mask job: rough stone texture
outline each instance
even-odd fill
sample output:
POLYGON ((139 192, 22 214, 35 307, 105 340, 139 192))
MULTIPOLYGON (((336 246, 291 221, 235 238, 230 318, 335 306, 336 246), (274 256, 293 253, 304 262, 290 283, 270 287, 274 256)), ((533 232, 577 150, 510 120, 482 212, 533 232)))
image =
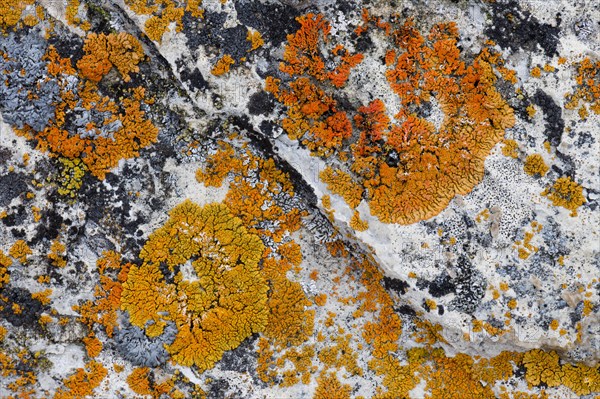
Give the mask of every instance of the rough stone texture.
MULTIPOLYGON (((180 19, 167 24, 160 42, 148 38, 149 18, 130 1, 69 3, 84 26, 74 21, 67 8, 46 0, 25 7, 22 14, 44 16, 37 24, 8 26, 0 16, 0 256, 0 283, 0 377, 0 398, 31 390, 33 397, 53 397, 76 371, 100 362, 109 372, 88 397, 158 397, 321 398, 319 387, 332 371, 342 386, 339 398, 357 397, 466 398, 594 398, 600 394, 600 209, 600 115, 593 111, 592 101, 581 100, 573 109, 567 97, 577 90, 577 68, 585 57, 600 66, 600 5, 588 0, 546 2, 505 0, 473 2, 446 0, 354 2, 350 1, 202 0, 203 18, 193 16, 184 1, 166 1, 153 12, 162 14, 168 2, 185 9, 180 19), (353 117, 359 107, 381 98, 391 119, 403 106, 386 79, 386 54, 391 41, 380 28, 356 33, 363 20, 363 5, 375 18, 400 24, 411 18, 424 37, 435 22, 454 21, 459 33, 460 58, 468 64, 488 45, 515 74, 514 82, 497 75, 496 91, 514 111, 517 120, 502 136, 516 144, 515 156, 505 153, 507 142, 499 142, 485 159, 483 177, 466 195, 456 195, 437 216, 408 225, 382 223, 371 211, 366 192, 355 210, 328 188, 319 174, 329 166, 350 169, 340 152, 352 157, 350 143, 361 135, 353 117), (171 362, 171 346, 178 332, 192 330, 192 325, 167 323, 159 335, 151 334, 162 313, 144 325, 133 325, 119 298, 129 268, 142 266, 148 238, 169 219, 169 211, 188 198, 200 205, 225 202, 267 248, 260 264, 269 288, 271 327, 289 328, 287 339, 302 332, 285 324, 296 315, 288 301, 307 311, 301 324, 312 331, 292 344, 280 344, 267 327, 225 353, 210 370, 171 362), (280 70, 286 45, 302 25, 296 18, 309 13, 322 14, 331 26, 328 39, 316 47, 325 54, 338 43, 364 56, 341 88, 311 77, 351 120, 351 132, 334 156, 320 158, 286 134, 286 106, 264 87, 269 75, 288 83, 293 79, 280 70), (152 100, 140 106, 145 116, 158 130, 158 138, 129 159, 122 159, 102 180, 67 162, 79 159, 51 152, 38 135, 53 126, 69 92, 77 99, 86 92, 77 64, 84 55, 83 44, 90 31, 108 35, 125 31, 141 43, 145 54, 128 82, 113 68, 93 87, 100 97, 91 107, 67 107, 59 147, 70 138, 110 139, 123 125, 123 114, 104 124, 112 114, 98 106, 104 96, 122 106, 132 89, 141 86, 152 100), (545 193, 563 176, 579 184, 583 203, 573 211, 554 204, 545 193), (505 352, 512 355, 507 378, 496 363, 491 383, 482 372, 448 360, 490 358, 505 352), (535 383, 534 368, 521 357, 539 348, 560 358, 559 371, 541 360, 548 372, 535 383), (51 48, 70 61, 76 73, 61 80, 51 73, 46 56, 51 48), (223 162, 222 185, 199 183, 195 173, 223 162), (285 268, 285 244, 298 243, 302 256, 277 278, 267 274, 285 268), (523 169, 528 155, 541 154, 549 172, 531 176, 523 169), (127 378, 147 366, 149 393, 127 378), (227 73, 214 74, 215 65, 227 54, 235 61, 227 73), (577 375, 590 374, 584 382, 562 376, 570 363, 578 363, 577 375), (21 388, 10 384, 30 371, 38 377, 21 388), (102 269, 107 251, 116 251, 119 262, 102 269), (360 230, 351 222, 356 211, 369 226, 360 230), (259 32, 264 43, 252 51, 251 32, 259 32), (18 241, 23 240, 31 251, 20 260, 18 241), (297 226, 282 220, 299 211, 297 226), (98 339, 102 347, 96 355, 89 340, 98 339), (451 384, 474 379, 477 391, 467 385, 451 384), (222 143, 228 143, 236 156, 227 156, 222 143), (399 386, 410 379, 414 383, 409 390, 399 386), (114 332, 106 327, 113 314, 114 332), (287 296, 275 296, 285 285, 287 296), (379 350, 377 340, 390 340, 379 350)), ((171 266, 163 259, 157 266, 159 277, 171 287, 187 279, 201 288, 180 287, 175 295, 157 282, 144 299, 180 304, 176 311, 192 315, 189 320, 215 330, 230 314, 213 317, 208 310, 227 297, 207 300, 211 280, 190 272, 193 260, 171 266)), ((435 98, 414 106, 415 115, 438 127, 445 121, 439 101, 435 98)), ((385 162, 390 167, 402 166, 402 154, 390 151, 385 162)), ((334 69, 343 54, 325 57, 324 68, 334 69)), ((599 71, 592 82, 600 94, 599 71)), ((210 258, 210 267, 225 267, 210 258)))

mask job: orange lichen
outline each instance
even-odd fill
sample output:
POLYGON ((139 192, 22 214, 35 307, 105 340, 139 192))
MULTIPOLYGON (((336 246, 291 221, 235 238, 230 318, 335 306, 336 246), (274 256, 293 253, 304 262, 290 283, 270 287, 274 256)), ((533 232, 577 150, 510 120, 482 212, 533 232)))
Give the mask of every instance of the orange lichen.
POLYGON ((98 82, 114 67, 119 71, 124 81, 130 81, 130 73, 136 73, 140 70, 137 65, 143 58, 144 52, 140 43, 135 37, 125 32, 117 34, 113 33, 107 34, 103 34, 91 33, 87 35, 83 49, 85 53, 84 57, 77 62, 77 66, 80 70, 83 76, 93 82, 98 82))
POLYGON ((352 127, 346 113, 338 110, 336 101, 313 83, 306 77, 301 77, 290 83, 290 90, 282 90, 278 79, 268 77, 265 89, 273 94, 281 103, 287 107, 287 115, 282 122, 282 126, 291 139, 300 139, 302 143, 315 154, 326 156, 330 155, 337 149, 341 148, 343 141, 352 135, 352 127))
POLYGON ((327 294, 320 294, 315 296, 315 303, 319 306, 323 306, 326 304, 327 300, 327 294))
POLYGON ((272 159, 264 159, 257 156, 248 151, 234 156, 234 148, 229 144, 221 142, 221 148, 206 160, 206 169, 197 172, 196 177, 211 184, 222 181, 227 174, 224 170, 228 167, 228 174, 234 176, 230 183, 230 187, 225 199, 225 203, 237 217, 241 218, 245 225, 251 232, 268 236, 270 241, 281 242, 285 234, 296 230, 300 227, 302 212, 295 208, 286 212, 272 200, 274 195, 293 197, 293 187, 288 176, 278 169, 272 159), (275 221, 276 225, 269 228, 259 227, 266 221, 271 224, 275 221), (228 158, 227 166, 218 159, 224 156, 228 158), (258 176, 261 180, 257 182, 252 181, 252 176, 258 176))
POLYGON ((211 73, 216 76, 220 76, 225 74, 225 73, 229 72, 230 68, 235 62, 235 61, 230 55, 226 54, 218 60, 211 70, 211 73))
POLYGON ((42 291, 36 292, 31 294, 31 297, 39 301, 44 305, 50 304, 51 300, 50 295, 52 294, 53 290, 49 288, 42 291))
POLYGON ((86 350, 87 353, 90 358, 94 358, 98 356, 102 350, 103 346, 101 342, 95 335, 92 334, 82 339, 85 346, 86 350))
POLYGON ((291 77, 298 76, 295 80, 289 83, 290 90, 280 90, 280 80, 267 77, 266 90, 272 93, 283 104, 287 107, 287 116, 282 123, 285 130, 292 139, 299 139, 314 153, 327 156, 342 145, 343 140, 349 138, 352 132, 351 124, 345 112, 337 111, 337 102, 311 81, 309 76, 321 82, 327 82, 336 87, 344 87, 352 68, 362 61, 362 54, 352 54, 340 44, 331 49, 331 54, 340 60, 336 66, 328 69, 320 49, 320 42, 327 43, 328 37, 331 27, 322 15, 309 14, 297 18, 301 28, 294 34, 288 35, 288 43, 284 52, 284 62, 280 64, 280 70, 291 77))
POLYGON ((350 385, 340 383, 340 382, 335 373, 322 373, 317 379, 318 384, 314 395, 312 399, 350 399, 351 387, 350 385))
POLYGON ((548 172, 549 168, 544 161, 543 157, 539 154, 531 154, 533 155, 528 155, 525 161, 524 165, 524 169, 526 173, 532 176, 544 176, 548 172))
POLYGON ((577 67, 577 74, 575 78, 577 85, 575 91, 566 95, 567 102, 564 107, 567 109, 576 109, 581 102, 586 103, 583 105, 584 111, 580 111, 580 115, 584 120, 587 115, 587 103, 589 107, 595 114, 600 114, 600 73, 597 72, 600 68, 600 61, 593 62, 588 56, 581 61, 575 64, 577 67))
POLYGON ((224 205, 213 204, 201 207, 190 201, 185 201, 170 212, 170 218, 165 225, 151 234, 140 254, 143 265, 132 266, 124 283, 121 299, 122 309, 129 312, 131 323, 143 329, 151 337, 160 335, 168 322, 175 323, 178 330, 174 342, 166 347, 175 362, 188 366, 195 365, 202 370, 210 369, 222 356, 225 351, 233 349, 252 334, 262 331, 267 323, 267 284, 258 267, 264 247, 259 238, 247 231, 240 219, 231 215, 231 211, 224 205), (190 261, 191 265, 176 272, 174 282, 167 282, 159 267, 162 263, 172 271, 190 261))
POLYGON ((571 216, 577 216, 577 209, 587 201, 583 195, 583 187, 574 181, 569 177, 561 177, 556 180, 552 186, 545 189, 542 193, 542 195, 547 196, 549 200, 551 200, 554 206, 561 206, 571 211, 571 216))
POLYGON ((331 27, 321 14, 309 14, 296 18, 300 25, 298 32, 287 36, 288 42, 284 54, 284 62, 280 66, 281 71, 291 76, 307 74, 320 81, 329 80, 331 84, 337 87, 343 86, 347 80, 351 68, 361 62, 364 57, 360 54, 351 54, 341 45, 335 46, 331 51, 333 55, 340 57, 340 63, 332 70, 327 70, 324 59, 321 54, 320 47, 321 40, 326 43, 331 27))
MULTIPOLYGON (((357 142, 351 146, 351 177, 344 172, 332 175, 331 169, 323 174, 330 176, 329 185, 340 179, 354 181, 365 190, 372 214, 384 222, 407 224, 432 217, 443 209, 455 195, 468 193, 483 176, 483 161, 508 128, 514 124, 514 113, 495 88, 496 78, 493 67, 503 68, 500 56, 485 48, 469 66, 459 60, 458 31, 451 22, 434 25, 426 39, 417 31, 410 20, 392 31, 393 25, 377 19, 374 23, 392 38, 395 46, 386 55, 387 79, 392 89, 400 98, 402 108, 392 125, 382 101, 377 99, 359 109, 354 119, 360 134, 357 142), (422 104, 431 101, 434 96, 446 117, 439 129, 415 113, 422 104)), ((337 101, 322 88, 327 82, 338 88, 346 83, 348 71, 363 58, 352 55, 352 61, 342 61, 339 67, 342 79, 332 82, 319 46, 320 42, 326 45, 330 25, 319 15, 309 14, 298 19, 301 25, 296 34, 288 36, 288 43, 280 69, 291 76, 302 75, 288 84, 291 90, 284 90, 280 81, 268 77, 266 87, 288 110, 282 124, 291 139, 298 139, 316 154, 326 157, 338 151, 340 162, 345 160, 345 151, 340 151, 351 137, 352 127, 347 114, 337 110, 337 101), (339 115, 339 128, 330 128, 325 115, 339 115), (318 87, 308 76, 321 83, 318 87)), ((332 52, 343 51, 338 45, 332 52)))
POLYGON ((57 239, 54 239, 50 247, 50 251, 47 256, 53 264, 57 267, 62 268, 66 266, 66 261, 65 257, 66 253, 66 246, 57 239))
POLYGON ((264 41, 260 32, 252 30, 248 30, 247 36, 246 39, 251 45, 251 49, 248 51, 252 51, 255 50, 264 45, 264 41))
POLYGON ((0 290, 4 286, 9 283, 10 279, 10 275, 8 269, 8 267, 12 265, 12 259, 5 255, 1 249, 0 251, 0 290))
POLYGON ((32 255, 32 251, 24 240, 17 240, 11 247, 9 250, 9 255, 13 258, 17 260, 22 263, 26 263, 28 255, 32 255))
POLYGON ((342 196, 347 204, 352 208, 356 208, 360 203, 364 190, 357 182, 353 181, 350 175, 340 170, 334 169, 328 166, 319 174, 322 181, 328 185, 327 188, 333 193, 342 196))
POLYGON ((117 325, 117 312, 120 307, 120 303, 122 291, 122 283, 126 280, 131 264, 121 264, 119 254, 112 251, 105 251, 96 264, 100 277, 100 284, 96 285, 94 295, 96 299, 87 301, 81 305, 72 308, 80 313, 80 320, 91 330, 97 325, 102 326, 109 337, 113 336, 114 330, 117 325))
POLYGON ((532 68, 530 72, 530 74, 532 77, 539 78, 541 75, 541 68, 537 66, 533 68, 532 68))
POLYGON ((360 218, 360 213, 356 210, 355 210, 349 224, 355 231, 360 231, 358 232, 366 231, 368 228, 368 222, 364 221, 360 218))
POLYGON ((140 395, 151 395, 152 391, 150 386, 149 375, 150 369, 146 367, 142 368, 135 368, 129 375, 126 380, 131 390, 140 395))
POLYGON ((561 385, 561 379, 563 378, 564 374, 559 363, 559 358, 555 351, 545 352, 539 349, 535 349, 525 353, 523 357, 523 363, 526 369, 525 378, 530 385, 536 386, 542 383, 546 384, 549 387, 555 387, 561 385))
MULTIPOLYGON (((37 140, 39 150, 49 151, 53 156, 82 160, 86 170, 102 180, 108 171, 117 165, 120 159, 137 156, 140 149, 156 141, 158 130, 145 116, 142 103, 151 104, 153 100, 146 98, 145 91, 141 86, 125 91, 118 104, 109 98, 101 96, 94 81, 86 79, 79 81, 77 85, 78 96, 72 91, 73 77, 77 72, 72 68, 70 59, 60 57, 54 47, 50 46, 45 58, 48 62, 48 71, 61 87, 60 100, 55 103, 55 117, 43 131, 37 132, 27 126, 23 129, 17 129, 18 134, 37 140), (105 115, 101 125, 97 126, 92 122, 85 125, 86 133, 65 131, 65 116, 77 109, 94 110, 105 115), (107 135, 100 128, 118 122, 116 130, 107 135)), ((89 75, 94 79, 98 79, 112 67, 112 61, 121 72, 124 78, 128 80, 128 74, 137 68, 134 61, 137 46, 127 34, 102 36, 105 42, 116 42, 115 49, 108 56, 102 55, 101 65, 89 66, 79 65, 90 70, 81 74, 89 75)), ((75 178, 73 187, 82 185, 75 178)), ((89 55, 94 57, 95 52, 89 55)))
POLYGON ((284 348, 288 346, 296 346, 302 343, 312 334, 314 326, 314 311, 305 309, 312 304, 306 297, 300 284, 287 279, 286 272, 292 267, 289 263, 267 258, 265 262, 263 272, 269 283, 271 291, 267 304, 269 309, 268 322, 264 332, 265 337, 271 339, 276 348, 284 348))
POLYGON ((59 388, 53 398, 56 399, 76 399, 94 395, 94 391, 100 384, 107 374, 106 368, 102 364, 92 361, 87 364, 85 369, 81 368, 79 369, 72 375, 63 381, 64 388, 59 388))

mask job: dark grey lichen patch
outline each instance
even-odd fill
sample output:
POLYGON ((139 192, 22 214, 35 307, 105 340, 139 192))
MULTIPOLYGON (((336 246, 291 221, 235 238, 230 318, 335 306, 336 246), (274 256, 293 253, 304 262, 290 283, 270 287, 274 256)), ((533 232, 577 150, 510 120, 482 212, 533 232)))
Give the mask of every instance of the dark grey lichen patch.
POLYGON ((8 173, 8 174, 0 176, 0 207, 4 207, 8 206, 13 199, 23 193, 27 192, 27 176, 22 173, 8 173))
POLYGON ((239 0, 234 3, 240 22, 259 31, 267 42, 269 42, 275 47, 279 46, 286 38, 288 34, 290 34, 298 30, 300 26, 296 19, 301 13, 293 7, 281 4, 277 2, 265 3, 253 0, 239 0))
POLYGON ((240 344, 238 347, 224 353, 219 365, 222 370, 234 371, 236 372, 253 374, 253 371, 256 370, 257 364, 257 353, 254 346, 258 338, 258 334, 255 334, 240 344))
POLYGON ((209 87, 208 83, 200 71, 197 67, 192 70, 186 67, 184 60, 180 59, 176 61, 176 63, 181 81, 193 90, 205 91, 209 87))
POLYGON ((41 38, 40 33, 34 30, 30 30, 25 33, 16 33, 12 32, 7 35, 0 35, 0 53, 6 56, 0 56, 0 72, 3 72, 0 88, 0 111, 5 122, 22 129, 27 125, 38 131, 43 130, 54 116, 55 109, 53 104, 59 94, 59 88, 56 82, 52 80, 46 80, 47 72, 46 63, 43 59, 46 49, 47 43, 41 38))
POLYGON ((23 326, 31 329, 35 329, 39 326, 38 321, 41 314, 46 308, 39 300, 31 298, 31 292, 22 288, 9 286, 0 290, 0 316, 12 324, 17 327, 23 326))
POLYGON ((223 28, 227 17, 225 13, 205 12, 204 19, 200 20, 184 14, 182 21, 185 28, 183 31, 187 39, 188 45, 193 51, 197 50, 200 46, 211 47, 218 50, 221 55, 228 54, 238 62, 247 55, 251 47, 250 41, 246 40, 248 30, 244 25, 239 25, 229 28, 223 28))
POLYGON ((270 114, 274 108, 274 97, 270 94, 264 91, 260 91, 251 95, 248 104, 248 110, 250 114, 255 115, 263 114, 264 115, 270 114))
POLYGON ((542 90, 538 88, 533 98, 533 102, 541 108, 544 114, 545 126, 545 133, 550 144, 555 147, 560 144, 565 125, 562 115, 562 108, 555 102, 553 98, 542 90))
POLYGON ((465 313, 470 314, 474 313, 484 296, 487 283, 484 277, 479 271, 475 269, 471 262, 465 255, 461 255, 456 263, 453 265, 458 275, 451 281, 455 286, 455 298, 449 303, 449 310, 458 310, 465 313))
POLYGON ((509 48, 515 52, 519 51, 534 52, 538 50, 537 45, 544 51, 545 55, 550 57, 558 54, 557 49, 559 39, 560 27, 559 29, 560 19, 557 15, 556 22, 557 26, 553 26, 549 24, 540 22, 526 10, 522 10, 518 3, 513 0, 506 2, 500 1, 491 3, 490 7, 491 25, 485 29, 485 34, 496 42, 503 48, 509 48))

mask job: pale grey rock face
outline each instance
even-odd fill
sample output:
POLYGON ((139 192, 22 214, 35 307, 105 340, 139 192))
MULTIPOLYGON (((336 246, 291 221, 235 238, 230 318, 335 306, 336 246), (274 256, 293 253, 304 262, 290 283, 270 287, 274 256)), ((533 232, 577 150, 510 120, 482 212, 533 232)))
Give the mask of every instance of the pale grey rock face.
MULTIPOLYGON (((127 83, 115 66, 93 87, 100 100, 113 100, 121 113, 117 118, 97 105, 68 107, 64 115, 66 137, 110 143, 100 160, 106 161, 128 144, 112 141, 127 124, 122 108, 134 88, 142 87, 148 99, 139 109, 158 130, 158 139, 127 159, 122 159, 101 179, 63 153, 51 153, 36 134, 53 125, 67 90, 79 99, 87 82, 77 67, 87 33, 67 16, 65 8, 48 1, 40 3, 50 14, 38 25, 0 31, 0 254, 8 255, 8 267, 0 263, 0 326, 8 331, 0 351, 14 361, 24 347, 30 359, 18 367, 38 373, 34 391, 53 393, 65 386, 63 380, 98 361, 109 373, 91 397, 131 397, 139 393, 127 377, 146 367, 152 390, 168 380, 188 398, 202 390, 208 398, 310 398, 332 372, 353 397, 374 397, 381 390, 395 396, 422 399, 431 393, 423 363, 440 372, 448 393, 452 382, 476 376, 477 397, 547 393, 549 398, 596 397, 600 352, 600 118, 583 99, 574 110, 567 107, 568 96, 577 89, 577 67, 584 58, 600 61, 599 5, 585 0, 468 2, 448 0, 400 1, 202 0, 203 18, 195 17, 183 6, 181 19, 163 25, 130 2, 97 2, 86 0, 77 6, 77 18, 89 22, 90 32, 107 35, 126 31, 142 44, 145 55, 127 83), (503 153, 508 144, 500 141, 485 159, 483 177, 468 194, 456 195, 438 215, 406 225, 380 222, 369 205, 369 187, 355 210, 327 187, 320 174, 329 166, 351 171, 352 144, 361 136, 354 117, 360 107, 380 98, 391 120, 404 106, 386 79, 391 67, 384 62, 395 39, 384 34, 386 20, 399 26, 411 17, 424 38, 435 23, 453 20, 459 33, 459 58, 469 66, 485 45, 496 51, 515 77, 516 84, 495 71, 495 89, 515 112, 515 125, 503 131, 503 139, 515 141, 515 156, 503 153), (229 339, 198 343, 196 336, 182 352, 197 345, 228 347, 211 368, 177 363, 170 352, 178 334, 206 321, 206 314, 186 306, 213 288, 203 279, 198 291, 182 289, 156 300, 157 286, 146 292, 150 310, 176 301, 174 309, 192 320, 165 313, 161 317, 170 318, 161 335, 152 338, 142 327, 133 325, 120 297, 122 287, 146 287, 147 281, 129 281, 126 270, 144 265, 148 239, 170 219, 169 211, 187 199, 200 204, 227 203, 266 247, 260 268, 265 275, 271 324, 232 348, 229 339), (268 76, 280 79, 286 89, 295 78, 280 70, 288 41, 301 25, 297 18, 308 13, 320 14, 330 25, 328 40, 316 39, 327 70, 336 67, 342 55, 330 55, 336 43, 364 56, 341 88, 313 77, 308 79, 336 101, 335 109, 347 114, 352 131, 332 156, 312 156, 306 142, 288 137, 290 106, 265 90, 268 76), (519 354, 537 349, 557 356, 558 368, 578 362, 577 376, 592 370, 584 382, 538 380, 519 354), (451 359, 491 358, 510 351, 509 377, 485 381, 481 369, 458 374, 451 359), (565 175, 581 186, 585 201, 575 212, 556 205, 543 192, 565 175), (220 161, 225 142, 237 153, 218 167, 248 169, 222 177, 222 185, 201 183, 195 172, 220 161), (300 335, 301 327, 288 323, 298 310, 287 303, 297 303, 311 315, 300 324, 315 326, 301 344, 277 343, 269 329, 300 335), (51 77, 44 57, 51 45, 76 68, 75 75, 51 77), (524 172, 528 155, 539 154, 550 169, 537 177, 524 172), (281 247, 293 242, 299 245, 303 261, 290 266, 281 247), (121 263, 101 273, 98 261, 106 258, 106 251, 116 251, 121 263), (415 385, 406 392, 396 393, 389 382, 407 382, 405 372, 413 372, 415 385), (227 55, 235 61, 227 73, 214 73, 215 64, 227 55), (12 247, 21 240, 32 250, 23 263, 12 247), (367 32, 359 33, 365 7, 374 18, 367 32), (297 226, 285 225, 282 217, 267 217, 280 211, 284 215, 297 214, 297 226), (98 356, 90 356, 90 337, 103 344, 98 356), (367 227, 355 230, 352 219, 357 212, 367 227), (293 193, 277 182, 277 173, 284 173, 293 193), (252 33, 260 33, 263 44, 252 50, 252 33), (376 339, 384 340, 384 356, 375 353, 376 339), (159 40, 151 40, 153 26, 165 30, 159 40), (34 137, 22 137, 16 130, 31 127, 34 137), (282 269, 282 289, 270 274, 282 269), (392 311, 382 323, 383 309, 392 311), (379 17, 383 29, 373 27, 379 17)), ((436 92, 422 105, 410 104, 410 111, 440 129, 447 117, 436 92)), ((173 288, 183 279, 182 265, 170 265, 163 259, 157 263, 161 281, 173 288)), ((388 150, 385 164, 403 167, 404 154, 388 150)), ((206 329, 211 333, 226 328, 218 323, 234 316, 225 312, 206 329)), ((547 375, 562 375, 541 357, 547 375)), ((195 283, 198 278, 187 263, 185 279, 195 283)), ((0 397, 14 394, 0 381, 0 397)), ((223 297, 204 305, 212 308, 227 300, 223 297)), ((174 244, 159 249, 170 255, 174 244)), ((243 277, 230 277, 243 288, 243 277)), ((137 125, 125 132, 135 137, 137 125)), ((159 5, 154 17, 166 10, 159 5)))

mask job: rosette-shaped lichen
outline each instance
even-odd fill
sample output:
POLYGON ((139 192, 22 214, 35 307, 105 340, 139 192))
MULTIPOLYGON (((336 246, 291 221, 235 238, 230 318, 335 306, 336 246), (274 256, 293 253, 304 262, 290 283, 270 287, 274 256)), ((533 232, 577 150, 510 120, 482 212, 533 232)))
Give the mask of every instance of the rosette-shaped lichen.
POLYGON ((158 337, 169 323, 174 323, 177 329, 176 338, 166 348, 175 362, 188 366, 194 365, 203 370, 211 368, 222 356, 225 351, 233 349, 252 334, 263 330, 267 322, 267 284, 259 268, 264 247, 259 237, 248 232, 239 218, 234 217, 225 205, 212 204, 201 207, 190 201, 186 201, 170 211, 170 217, 166 224, 151 234, 140 254, 142 265, 131 267, 121 298, 122 309, 128 311, 133 325, 144 329, 148 337, 158 337))
POLYGON ((353 201, 348 205, 355 207, 363 198, 369 202, 371 213, 383 222, 409 224, 435 216, 445 208, 454 196, 467 194, 483 177, 485 157, 502 138, 505 130, 514 124, 514 112, 496 89, 496 69, 502 76, 511 77, 499 55, 484 47, 470 65, 461 60, 458 31, 454 23, 439 23, 433 26, 427 36, 421 35, 410 18, 398 26, 367 15, 363 16, 367 24, 357 31, 361 35, 372 23, 388 37, 391 45, 385 56, 386 77, 392 91, 398 95, 401 107, 392 120, 388 115, 383 101, 376 99, 358 109, 354 117, 355 127, 345 112, 339 108, 335 89, 345 86, 351 69, 363 60, 362 54, 351 55, 342 45, 335 46, 326 57, 320 48, 327 48, 330 25, 319 15, 309 14, 297 19, 301 26, 295 34, 289 35, 280 70, 291 76, 300 76, 286 84, 272 77, 267 78, 266 87, 288 110, 281 124, 291 139, 297 139, 315 154, 322 156, 338 155, 338 160, 352 171, 352 176, 340 169, 327 171, 322 177, 335 192, 353 201), (435 105, 445 115, 439 127, 424 116, 435 105), (357 181, 359 189, 364 188, 362 199, 350 192, 348 181, 357 181), (358 135, 352 133, 355 128, 359 131, 358 135))

